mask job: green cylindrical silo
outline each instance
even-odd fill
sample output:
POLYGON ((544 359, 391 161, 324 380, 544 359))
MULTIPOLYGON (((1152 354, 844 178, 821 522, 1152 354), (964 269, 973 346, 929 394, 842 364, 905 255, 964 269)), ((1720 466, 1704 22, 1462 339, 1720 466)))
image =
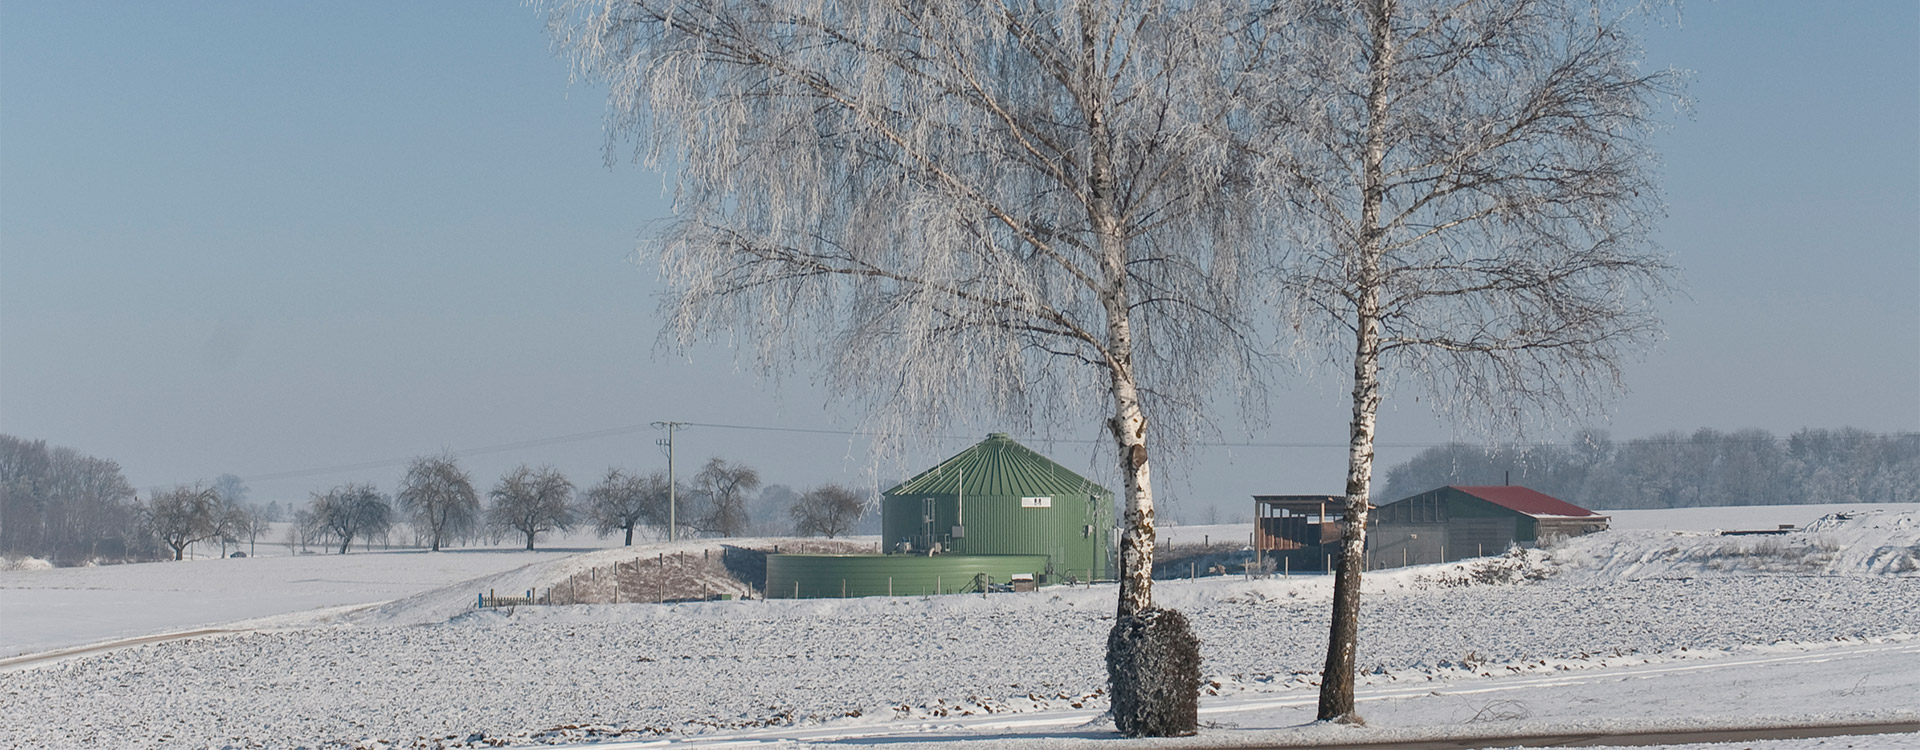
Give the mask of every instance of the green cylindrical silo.
POLYGON ((924 555, 936 549, 944 555, 1042 555, 1048 559, 1047 583, 1109 579, 1109 540, 1113 519, 1113 493, 1002 434, 994 433, 982 442, 882 494, 883 538, 889 552, 924 555))

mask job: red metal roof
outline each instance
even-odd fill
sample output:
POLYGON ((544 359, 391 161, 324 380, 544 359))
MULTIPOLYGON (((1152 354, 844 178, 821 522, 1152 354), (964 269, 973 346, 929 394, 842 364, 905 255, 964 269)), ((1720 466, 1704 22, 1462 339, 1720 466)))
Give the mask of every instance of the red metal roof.
POLYGON ((1508 509, 1531 516, 1560 516, 1583 517, 1600 515, 1590 511, 1523 486, 1453 486, 1452 488, 1508 509))

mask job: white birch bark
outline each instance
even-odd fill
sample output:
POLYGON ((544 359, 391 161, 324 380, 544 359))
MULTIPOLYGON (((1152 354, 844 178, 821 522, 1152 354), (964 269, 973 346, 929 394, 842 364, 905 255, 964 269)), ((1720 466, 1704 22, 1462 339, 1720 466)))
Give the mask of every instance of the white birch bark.
POLYGON ((1164 456, 1209 427, 1220 404, 1258 405, 1260 341, 1244 315, 1247 263, 1271 242, 1269 208, 1257 199, 1248 146, 1263 140, 1244 106, 1265 85, 1263 49, 1244 43, 1258 13, 1243 2, 1214 0, 1171 6, 1155 2, 838 2, 581 0, 553 5, 551 34, 586 78, 608 82, 611 144, 634 138, 640 157, 674 170, 677 215, 654 247, 668 285, 666 341, 675 348, 714 338, 740 344, 763 373, 777 377, 801 363, 816 364, 824 387, 864 407, 873 428, 889 435, 935 432, 984 414, 1001 430, 1077 424, 1110 432, 1124 503, 1119 613, 1152 608, 1153 493, 1148 444, 1164 456))
POLYGON ((1533 414, 1587 408, 1618 385, 1620 363, 1658 336, 1653 304, 1671 271, 1646 240, 1659 209, 1652 167, 1650 102, 1678 91, 1674 74, 1637 70, 1638 49, 1623 25, 1632 14, 1609 3, 1572 0, 1369 0, 1359 4, 1305 1, 1296 24, 1274 30, 1270 43, 1294 53, 1274 73, 1296 84, 1266 110, 1279 140, 1264 165, 1291 207, 1294 251, 1283 266, 1292 322, 1306 350, 1319 349, 1351 372, 1353 387, 1346 489, 1348 503, 1319 712, 1321 719, 1351 717, 1361 584, 1377 414, 1391 375, 1413 375, 1443 414, 1490 429, 1521 426, 1533 414))

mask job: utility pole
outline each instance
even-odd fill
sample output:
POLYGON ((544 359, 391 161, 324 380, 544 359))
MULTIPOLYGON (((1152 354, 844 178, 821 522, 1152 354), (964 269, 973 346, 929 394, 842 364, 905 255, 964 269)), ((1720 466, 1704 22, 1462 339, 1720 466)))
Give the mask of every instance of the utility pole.
POLYGON ((666 430, 668 437, 656 440, 656 444, 666 448, 669 472, 669 542, 677 541, 677 481, 675 475, 674 449, 675 445, 674 436, 677 431, 685 428, 687 423, 668 421, 651 422, 651 427, 666 430))

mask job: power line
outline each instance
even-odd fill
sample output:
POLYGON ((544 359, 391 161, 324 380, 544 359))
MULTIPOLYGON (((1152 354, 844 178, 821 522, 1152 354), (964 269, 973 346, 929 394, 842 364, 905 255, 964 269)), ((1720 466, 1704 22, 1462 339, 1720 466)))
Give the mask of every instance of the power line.
MULTIPOLYGON (((884 437, 889 436, 944 440, 966 440, 972 437, 959 435, 927 435, 903 434, 869 431, 842 430, 697 423, 679 423, 685 425, 713 428, 758 431, 822 434, 845 436, 884 437)), ((1201 441, 1191 444, 1197 447, 1273 447, 1296 448, 1348 448, 1347 442, 1253 442, 1201 441)), ((1107 440, 1075 438, 1045 438, 1040 442, 1075 444, 1105 444, 1107 440)), ((1451 443, 1375 443, 1376 447, 1397 448, 1445 446, 1451 443)))
MULTIPOLYGON (((656 429, 657 422, 646 423, 449 451, 450 456, 465 457, 594 440, 656 429)), ((679 426, 729 430, 856 437, 896 437, 935 440, 968 440, 970 436, 897 433, 874 431, 825 429, 715 423, 674 422, 679 426)), ((400 466, 412 461, 412 456, 244 476, 243 481, 270 481, 400 466)), ((1488 444, 1465 440, 1450 440, 1441 442, 1375 442, 1374 447, 1385 449, 1422 449, 1453 446, 1515 450, 1580 447, 1587 444, 1579 442, 1524 442, 1488 444)), ((1191 446, 1203 448, 1345 449, 1350 445, 1346 442, 1280 441, 1196 441, 1191 446)), ((1612 441, 1617 444, 1683 445, 1691 442, 1691 436, 1683 435, 1676 437, 1647 437, 1612 441)), ((1780 440, 1769 432, 1768 437, 1739 437, 1730 433, 1718 433, 1715 439, 1721 442, 1780 440)), ((1049 438, 1040 442, 1072 444, 1100 444, 1105 440, 1070 438, 1049 438)), ((1920 433, 1878 433, 1861 431, 1844 434, 1876 438, 1903 437, 1920 433)))
MULTIPOLYGON (((494 453, 611 437, 651 429, 648 424, 641 424, 507 443, 449 451, 452 456, 461 457, 494 453)), ((414 459, 406 457, 279 472, 241 477, 243 481, 269 481, 404 465, 414 459)))

